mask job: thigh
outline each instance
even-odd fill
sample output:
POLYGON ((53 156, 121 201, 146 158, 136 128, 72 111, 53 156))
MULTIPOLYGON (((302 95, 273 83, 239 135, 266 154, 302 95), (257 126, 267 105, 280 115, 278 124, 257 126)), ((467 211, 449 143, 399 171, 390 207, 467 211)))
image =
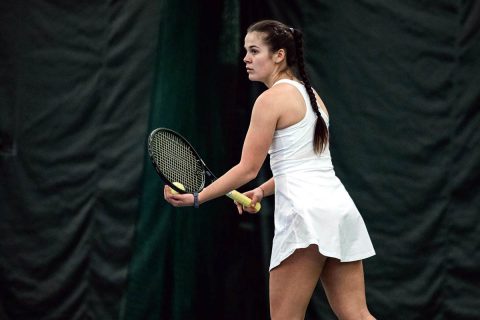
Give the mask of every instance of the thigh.
POLYGON ((368 310, 366 304, 365 292, 364 275, 362 261, 346 262, 341 262, 336 259, 328 259, 325 264, 321 277, 321 281, 330 304, 334 311, 340 319, 360 319, 360 315, 368 314, 368 310))
POLYGON ((316 245, 312 245, 304 249, 298 249, 278 266, 270 272, 270 310, 272 319, 303 319, 306 310, 314 290, 319 280, 326 257, 320 254, 316 245))

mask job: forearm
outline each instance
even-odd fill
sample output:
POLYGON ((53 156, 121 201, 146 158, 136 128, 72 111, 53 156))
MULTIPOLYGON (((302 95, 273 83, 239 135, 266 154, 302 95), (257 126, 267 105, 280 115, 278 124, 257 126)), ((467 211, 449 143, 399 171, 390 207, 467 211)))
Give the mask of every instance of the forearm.
POLYGON ((213 199, 224 195, 231 191, 240 187, 249 182, 255 178, 258 172, 251 171, 244 167, 240 163, 232 168, 219 178, 211 184, 204 188, 199 194, 199 202, 200 204, 213 199))

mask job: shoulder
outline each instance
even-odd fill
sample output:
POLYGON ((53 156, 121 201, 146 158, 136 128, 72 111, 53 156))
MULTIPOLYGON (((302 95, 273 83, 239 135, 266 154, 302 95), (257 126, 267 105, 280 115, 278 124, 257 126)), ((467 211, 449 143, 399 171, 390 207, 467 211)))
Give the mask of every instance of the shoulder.
POLYGON ((276 105, 283 104, 287 103, 298 94, 298 90, 293 86, 289 84, 284 83, 280 83, 263 92, 256 100, 255 104, 261 106, 276 105))
POLYGON ((278 97, 283 98, 291 95, 294 93, 298 93, 299 91, 294 85, 287 83, 279 83, 266 90, 264 93, 278 97))

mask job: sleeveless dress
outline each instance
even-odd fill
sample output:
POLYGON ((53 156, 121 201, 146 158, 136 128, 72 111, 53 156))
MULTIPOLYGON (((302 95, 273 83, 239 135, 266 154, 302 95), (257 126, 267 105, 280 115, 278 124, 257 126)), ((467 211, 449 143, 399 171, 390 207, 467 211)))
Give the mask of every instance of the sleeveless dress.
MULTIPOLYGON (((317 245, 320 253, 325 256, 336 258, 343 262, 360 260, 376 254, 364 222, 353 201, 341 182, 335 175, 328 144, 322 154, 315 154, 313 150, 313 133, 317 117, 313 111, 307 92, 303 84, 292 80, 282 79, 273 84, 286 83, 293 85, 301 92, 306 104, 306 114, 302 120, 286 128, 276 130, 269 150, 271 170, 275 181, 275 205, 274 220, 275 228, 270 265, 270 271, 277 266, 298 248, 305 248, 312 244, 317 245)), ((329 120, 320 107, 321 115, 328 127, 329 120)))

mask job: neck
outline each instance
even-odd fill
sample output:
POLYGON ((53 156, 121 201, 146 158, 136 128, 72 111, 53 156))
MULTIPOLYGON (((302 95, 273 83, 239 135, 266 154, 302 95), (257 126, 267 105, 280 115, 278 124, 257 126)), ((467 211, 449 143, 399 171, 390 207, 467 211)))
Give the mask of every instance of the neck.
POLYGON ((283 79, 296 80, 296 78, 291 70, 287 68, 286 70, 282 70, 272 74, 272 75, 266 83, 265 81, 265 85, 269 88, 270 88, 279 80, 283 79))

